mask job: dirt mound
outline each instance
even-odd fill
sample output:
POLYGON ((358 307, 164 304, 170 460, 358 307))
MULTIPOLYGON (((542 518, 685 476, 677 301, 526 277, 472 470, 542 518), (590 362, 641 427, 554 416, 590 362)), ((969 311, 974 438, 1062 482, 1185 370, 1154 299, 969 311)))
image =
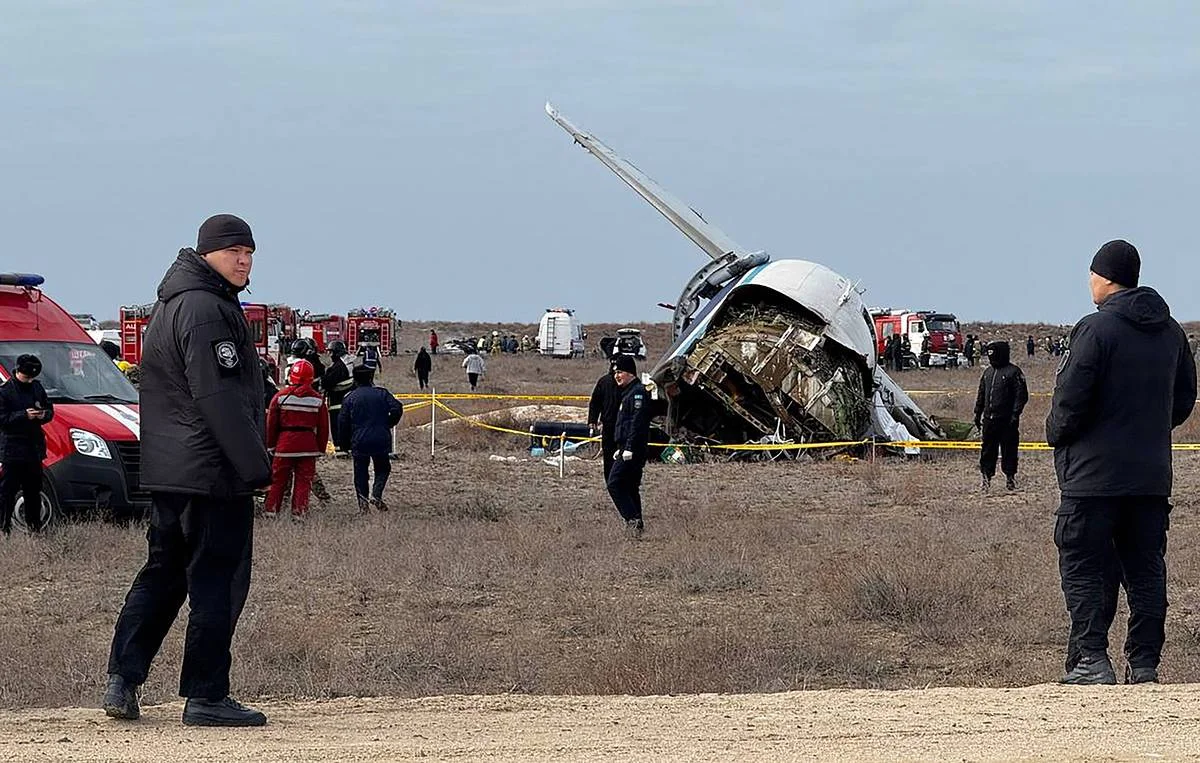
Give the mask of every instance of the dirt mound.
MULTIPOLYGON (((546 421, 586 423, 587 417, 587 409, 583 407, 564 405, 529 405, 504 408, 473 415, 465 416, 461 419, 448 419, 443 416, 438 426, 466 425, 471 421, 510 428, 526 428, 538 421, 546 421)), ((418 427, 422 430, 428 430, 429 424, 418 427)))

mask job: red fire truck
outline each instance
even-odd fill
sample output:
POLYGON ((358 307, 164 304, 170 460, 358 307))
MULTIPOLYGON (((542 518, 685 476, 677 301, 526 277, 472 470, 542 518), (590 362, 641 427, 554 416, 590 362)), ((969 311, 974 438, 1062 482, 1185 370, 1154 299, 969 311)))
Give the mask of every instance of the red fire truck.
POLYGON ((288 305, 276 303, 268 306, 268 313, 278 332, 276 344, 278 345, 281 355, 285 356, 290 350, 291 345, 298 336, 298 316, 296 311, 288 305))
POLYGON ((397 342, 400 323, 390 309, 372 308, 353 310, 348 313, 346 321, 346 341, 348 352, 352 355, 357 354, 361 346, 377 346, 381 354, 393 356, 397 354, 397 342))
POLYGON ((278 383, 279 368, 286 357, 280 346, 280 338, 283 332, 283 324, 278 315, 272 314, 271 306, 259 303, 243 303, 241 305, 250 328, 251 335, 259 355, 269 366, 272 378, 278 383))
POLYGON ((328 345, 334 341, 341 340, 346 341, 346 318, 342 316, 329 314, 314 314, 305 312, 300 317, 298 331, 299 337, 313 340, 319 352, 326 352, 328 345))
MULTIPOLYGON (((149 506, 149 496, 140 487, 140 419, 137 390, 73 318, 40 289, 45 279, 33 274, 0 274, 0 382, 6 381, 20 354, 36 354, 44 365, 40 380, 56 410, 53 419, 43 427, 48 447, 41 501, 41 519, 44 526, 69 513, 97 512, 125 517, 141 515, 149 506)), ((13 525, 25 526, 24 497, 18 499, 13 525)))
POLYGON ((141 361, 143 339, 155 302, 142 305, 120 307, 120 342, 123 361, 136 365, 140 365, 141 361))
POLYGON ((923 342, 928 336, 930 343, 928 358, 923 363, 930 367, 954 367, 960 364, 963 345, 963 338, 956 315, 928 310, 916 311, 900 309, 883 308, 870 310, 875 324, 878 356, 883 359, 888 339, 895 334, 909 339, 908 361, 912 365, 921 364, 923 342))

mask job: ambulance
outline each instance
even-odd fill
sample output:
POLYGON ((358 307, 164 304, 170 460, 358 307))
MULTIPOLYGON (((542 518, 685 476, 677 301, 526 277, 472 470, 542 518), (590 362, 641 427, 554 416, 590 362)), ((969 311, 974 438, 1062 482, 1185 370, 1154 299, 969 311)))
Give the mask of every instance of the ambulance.
MULTIPOLYGON (((140 422, 137 391, 76 320, 41 290, 45 278, 32 274, 0 273, 0 383, 8 380, 19 355, 34 354, 41 359, 44 368, 39 378, 55 408, 55 416, 45 427, 47 453, 41 501, 42 521, 44 527, 72 515, 95 514, 119 518, 140 517, 149 506, 149 494, 140 488, 140 422)), ((13 519, 14 526, 25 529, 24 497, 19 497, 13 519)))

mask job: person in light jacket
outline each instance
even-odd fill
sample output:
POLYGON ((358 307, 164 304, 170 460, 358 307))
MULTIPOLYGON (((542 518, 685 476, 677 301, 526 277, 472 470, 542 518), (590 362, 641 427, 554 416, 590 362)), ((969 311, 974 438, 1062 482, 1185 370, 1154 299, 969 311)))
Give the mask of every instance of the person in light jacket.
POLYGON ((486 372, 486 365, 481 355, 476 352, 472 352, 463 360, 462 367, 466 370, 468 379, 472 392, 476 391, 480 377, 486 372))

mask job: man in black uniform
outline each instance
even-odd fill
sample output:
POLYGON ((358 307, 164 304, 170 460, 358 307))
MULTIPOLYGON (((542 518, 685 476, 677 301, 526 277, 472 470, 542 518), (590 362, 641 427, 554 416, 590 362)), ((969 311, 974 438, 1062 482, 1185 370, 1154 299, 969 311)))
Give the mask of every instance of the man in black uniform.
POLYGON ((1188 419, 1196 400, 1196 367, 1184 332, 1159 294, 1149 287, 1139 287, 1140 255, 1130 243, 1120 240, 1105 243, 1091 261, 1090 290, 1098 311, 1081 319, 1072 332, 1068 351, 1060 363, 1051 409, 1046 422, 1047 440, 1053 447, 1061 501, 1056 517, 1055 534, 1063 592, 1072 623, 1063 684, 1117 683, 1108 652, 1108 632, 1116 613, 1119 586, 1124 584, 1130 612, 1126 645, 1126 683, 1157 682, 1167 604, 1165 554, 1172 482, 1171 431, 1188 419))
POLYGON ((1001 468, 1006 477, 1006 489, 1015 490, 1015 477, 1018 466, 1019 426, 1021 415, 1029 397, 1026 381, 1020 368, 1010 362, 1010 347, 1007 341, 996 341, 989 344, 986 351, 989 363, 981 378, 974 410, 974 424, 982 432, 982 448, 980 460, 981 488, 987 490, 995 474, 998 454, 1002 459, 1001 468))
POLYGON ((345 343, 340 340, 335 340, 328 345, 332 362, 321 380, 328 404, 330 424, 330 436, 335 448, 335 453, 346 453, 349 449, 349 444, 343 441, 339 421, 339 417, 344 399, 353 387, 352 371, 353 359, 348 353, 345 343))
POLYGON ((630 534, 640 538, 644 529, 640 492, 641 481, 647 456, 650 418, 648 392, 638 379, 634 358, 619 354, 613 361, 615 383, 621 388, 622 396, 614 429, 614 443, 617 450, 611 470, 607 478, 608 491, 630 534))
POLYGON ((598 380, 590 397, 588 415, 588 423, 593 432, 598 428, 600 432, 604 479, 606 484, 612 468, 615 450, 615 428, 623 392, 614 377, 614 362, 610 362, 609 371, 598 380))
POLYGON ((46 456, 46 442, 43 427, 54 418, 54 408, 38 378, 42 370, 40 358, 25 353, 17 358, 13 376, 0 386, 0 461, 3 465, 3 474, 0 478, 0 531, 5 535, 11 534, 11 524, 18 492, 23 494, 25 525, 30 532, 41 530, 42 511, 41 495, 43 480, 43 462, 46 456))
POLYGON ((248 224, 233 215, 216 215, 200 226, 197 249, 183 249, 162 280, 144 341, 141 392, 142 486, 151 492, 152 508, 148 533, 148 560, 134 581, 116 625, 108 668, 109 680, 103 703, 108 716, 135 720, 140 714, 136 693, 186 597, 190 604, 179 694, 187 698, 182 719, 188 725, 248 726, 265 724, 266 716, 229 698, 230 646, 250 585, 254 491, 270 484, 270 463, 264 440, 263 382, 253 337, 237 297, 248 284, 255 244, 248 224))

